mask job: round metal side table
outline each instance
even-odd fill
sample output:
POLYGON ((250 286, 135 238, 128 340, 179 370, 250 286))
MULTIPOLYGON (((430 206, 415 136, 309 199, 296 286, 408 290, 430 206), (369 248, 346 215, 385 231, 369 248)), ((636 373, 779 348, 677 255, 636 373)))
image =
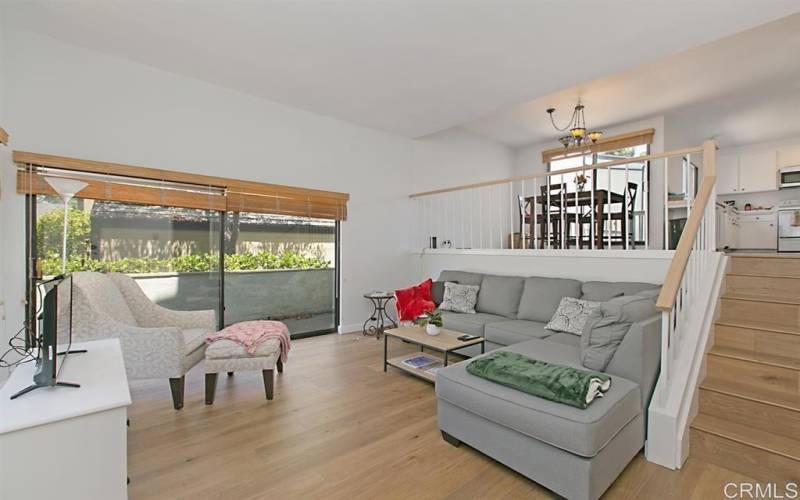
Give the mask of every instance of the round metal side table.
POLYGON ((393 293, 389 292, 370 292, 362 295, 371 301, 374 308, 372 315, 364 322, 363 329, 363 335, 368 336, 374 336, 379 339, 383 334, 388 322, 390 322, 393 328, 397 328, 397 324, 395 320, 387 314, 386 307, 389 301, 395 298, 393 293))

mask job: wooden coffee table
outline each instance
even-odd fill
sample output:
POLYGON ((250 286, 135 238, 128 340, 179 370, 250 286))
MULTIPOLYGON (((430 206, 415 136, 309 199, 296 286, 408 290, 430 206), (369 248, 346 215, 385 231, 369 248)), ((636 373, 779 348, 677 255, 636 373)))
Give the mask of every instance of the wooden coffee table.
POLYGON ((485 339, 481 337, 466 341, 460 341, 457 337, 464 335, 464 333, 442 328, 439 335, 433 336, 427 334, 424 328, 416 326, 387 329, 384 332, 384 373, 389 365, 399 369, 430 382, 435 382, 435 374, 427 372, 433 365, 417 368, 412 367, 402 362, 408 359, 418 356, 427 349, 442 353, 442 357, 425 353, 429 357, 437 359, 440 366, 448 366, 448 356, 450 352, 470 346, 480 344, 482 354, 485 348, 485 339), (420 352, 389 358, 388 353, 388 337, 392 337, 420 346, 420 352))

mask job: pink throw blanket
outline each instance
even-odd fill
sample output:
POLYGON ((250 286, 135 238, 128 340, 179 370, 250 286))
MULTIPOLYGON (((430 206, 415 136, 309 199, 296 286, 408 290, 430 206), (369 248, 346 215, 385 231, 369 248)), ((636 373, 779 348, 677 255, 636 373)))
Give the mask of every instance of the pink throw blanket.
POLYGON ((255 321, 247 321, 234 324, 227 327, 220 331, 210 335, 206 338, 206 342, 210 344, 218 340, 227 340, 235 342, 243 346, 248 354, 254 354, 258 346, 270 338, 277 338, 280 342, 281 353, 280 358, 282 362, 287 362, 290 348, 290 335, 288 329, 284 323, 278 321, 259 320, 255 321))

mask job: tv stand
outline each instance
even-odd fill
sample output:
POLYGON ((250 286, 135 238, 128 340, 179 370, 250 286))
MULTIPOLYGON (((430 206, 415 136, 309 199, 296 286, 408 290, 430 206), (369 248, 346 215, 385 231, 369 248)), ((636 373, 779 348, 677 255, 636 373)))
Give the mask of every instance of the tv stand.
POLYGON ((7 399, 15 399, 36 389, 40 389, 43 387, 80 387, 82 384, 74 384, 71 382, 56 382, 56 385, 46 385, 32 384, 25 388, 20 391, 13 394, 7 399))
MULTIPOLYGON (((34 383, 11 395, 9 399, 13 400, 36 389, 44 387, 66 387, 79 388, 80 384, 68 382, 55 381, 55 384, 44 384, 34 383)), ((77 349, 73 350, 72 349, 61 352, 56 355, 61 356, 69 354, 75 354, 86 353, 87 349, 77 349)))
POLYGON ((78 349, 74 350, 70 349, 70 350, 59 352, 56 354, 60 356, 68 354, 76 354, 85 353, 88 351, 85 349, 78 349))

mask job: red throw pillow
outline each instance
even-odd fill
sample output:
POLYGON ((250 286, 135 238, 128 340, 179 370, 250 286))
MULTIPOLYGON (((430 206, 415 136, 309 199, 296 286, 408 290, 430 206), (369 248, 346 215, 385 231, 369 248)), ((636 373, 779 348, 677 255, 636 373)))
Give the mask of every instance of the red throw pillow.
POLYGON ((432 279, 429 279, 418 285, 395 291, 397 313, 399 321, 412 321, 427 312, 435 310, 435 305, 432 299, 431 289, 432 287, 432 279))

